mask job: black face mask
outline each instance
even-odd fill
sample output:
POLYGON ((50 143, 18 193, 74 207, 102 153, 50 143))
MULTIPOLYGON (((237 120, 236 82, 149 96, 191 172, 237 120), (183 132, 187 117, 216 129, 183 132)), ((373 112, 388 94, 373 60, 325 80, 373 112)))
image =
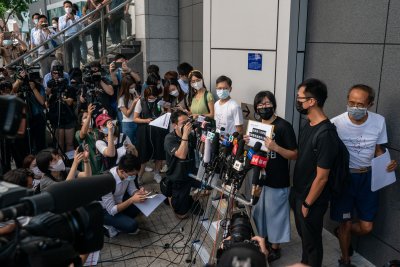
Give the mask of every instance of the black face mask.
POLYGON ((261 108, 257 109, 257 112, 263 120, 268 120, 272 117, 274 113, 274 109, 272 107, 269 107, 265 108, 261 108))
POLYGON ((308 109, 304 109, 302 105, 305 102, 296 101, 296 107, 297 111, 301 114, 306 115, 308 114, 308 109))

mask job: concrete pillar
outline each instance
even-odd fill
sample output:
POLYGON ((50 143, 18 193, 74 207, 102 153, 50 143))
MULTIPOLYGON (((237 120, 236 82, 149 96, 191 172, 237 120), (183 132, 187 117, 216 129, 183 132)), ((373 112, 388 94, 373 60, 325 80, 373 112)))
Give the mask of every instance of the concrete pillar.
MULTIPOLYGON (((136 39, 141 42, 143 57, 143 69, 146 71, 147 66, 151 64, 155 64, 159 66, 161 75, 170 70, 176 70, 179 58, 178 26, 179 10, 177 0, 135 0, 135 12, 136 22, 135 27, 136 35, 136 39)), ((144 72, 145 79, 147 76, 144 72)))

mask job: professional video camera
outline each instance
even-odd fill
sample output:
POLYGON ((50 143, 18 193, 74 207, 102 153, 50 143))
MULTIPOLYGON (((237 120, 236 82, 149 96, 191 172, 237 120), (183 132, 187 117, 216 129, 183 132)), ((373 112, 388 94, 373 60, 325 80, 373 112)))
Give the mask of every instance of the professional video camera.
POLYGON ((58 74, 58 78, 56 79, 52 78, 51 80, 47 82, 47 87, 51 89, 53 94, 59 93, 60 94, 67 89, 68 85, 68 81, 64 78, 64 70, 62 65, 55 65, 57 66, 53 66, 51 71, 52 73, 56 73, 58 74))
MULTIPOLYGON (((237 213, 232 215, 232 218, 227 222, 228 226, 228 230, 224 240, 223 245, 217 252, 217 262, 218 266, 255 266, 259 267, 266 266, 266 262, 265 255, 261 252, 259 244, 257 241, 252 240, 253 233, 249 218, 244 213, 237 213), (239 265, 240 262, 246 263, 248 265, 239 265)), ((223 226, 221 221, 221 228, 223 226)))
POLYGON ((102 175, 89 178, 57 183, 49 187, 47 191, 37 195, 32 195, 31 191, 5 182, 0 182, 0 221, 15 224, 15 228, 0 238, 0 266, 68 266, 73 262, 77 267, 82 265, 79 254, 85 254, 102 249, 104 238, 102 226, 103 222, 103 213, 101 205, 97 202, 92 202, 115 189, 115 181, 111 175, 102 175), (33 216, 26 225, 21 226, 19 222, 20 216, 33 216), (76 195, 81 196, 76 199, 76 195))
POLYGON ((15 72, 15 78, 22 81, 23 82, 18 91, 18 92, 21 97, 26 93, 31 92, 31 88, 30 87, 29 82, 33 82, 37 84, 39 84, 41 79, 40 73, 39 71, 41 67, 38 65, 31 66, 23 65, 17 65, 9 68, 15 72))

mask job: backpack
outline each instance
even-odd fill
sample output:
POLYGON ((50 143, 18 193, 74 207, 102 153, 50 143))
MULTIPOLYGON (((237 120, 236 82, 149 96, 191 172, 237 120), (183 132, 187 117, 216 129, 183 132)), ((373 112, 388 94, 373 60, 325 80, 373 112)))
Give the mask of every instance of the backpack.
POLYGON ((319 128, 313 138, 312 143, 313 149, 315 154, 317 151, 317 139, 320 134, 326 131, 331 131, 335 134, 332 135, 337 139, 338 147, 338 154, 336 158, 332 168, 330 169, 329 176, 328 184, 332 197, 336 198, 342 195, 349 184, 351 180, 351 176, 349 168, 349 153, 345 145, 338 135, 336 130, 336 126, 331 123, 326 123, 319 128))
MULTIPOLYGON (((122 137, 122 141, 121 138, 121 134, 118 138, 117 144, 115 146, 115 156, 113 157, 105 157, 105 156, 101 154, 101 159, 103 167, 104 170, 108 170, 113 167, 116 166, 116 162, 118 157, 117 149, 121 147, 126 139, 126 134, 123 134, 122 137)), ((106 143, 107 147, 108 146, 108 142, 104 140, 101 140, 106 143)))

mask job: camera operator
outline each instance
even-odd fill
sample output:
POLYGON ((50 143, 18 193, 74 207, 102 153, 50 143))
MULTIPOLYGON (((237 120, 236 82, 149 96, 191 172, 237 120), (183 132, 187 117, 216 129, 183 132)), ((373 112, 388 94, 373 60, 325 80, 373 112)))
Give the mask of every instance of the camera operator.
POLYGON ((87 149, 83 152, 78 152, 78 148, 74 154, 74 160, 70 169, 66 168, 66 167, 60 155, 57 150, 50 148, 40 151, 36 157, 36 164, 40 171, 44 174, 40 181, 40 191, 44 191, 48 187, 53 184, 65 180, 71 180, 80 177, 90 177, 92 174, 91 167, 88 159, 89 155, 87 149), (80 172, 77 170, 79 165, 82 160, 84 163, 84 171, 80 172))
POLYGON ((111 103, 111 98, 114 94, 114 90, 112 85, 112 82, 103 75, 103 70, 99 61, 93 61, 86 68, 83 75, 83 81, 84 83, 82 93, 80 97, 80 101, 81 109, 86 109, 85 105, 90 103, 95 104, 98 109, 105 108, 111 117, 115 117, 115 109, 112 108, 111 103))
POLYGON ((68 81, 63 78, 61 78, 63 74, 63 66, 54 66, 51 73, 52 79, 48 82, 46 91, 48 96, 48 118, 54 130, 55 128, 55 134, 59 145, 63 151, 69 151, 73 150, 73 141, 76 118, 74 111, 74 101, 76 98, 76 93, 73 87, 68 85, 68 81))
POLYGON ((29 128, 26 133, 24 139, 15 139, 15 154, 20 155, 15 158, 18 167, 22 166, 22 162, 25 156, 29 154, 35 154, 46 147, 46 121, 44 112, 45 96, 45 91, 40 82, 40 77, 31 76, 28 71, 22 68, 17 68, 16 72, 16 77, 11 94, 15 94, 19 97, 24 100, 27 105, 27 125, 29 128))
MULTIPOLYGON (((57 68, 61 71, 63 71, 63 78, 68 81, 68 84, 70 84, 70 77, 68 73, 64 71, 63 70, 63 66, 60 60, 54 60, 51 64, 51 70, 56 69, 55 68, 55 66, 61 66, 57 68)), ((43 79, 43 85, 48 91, 48 87, 47 83, 51 80, 52 80, 52 75, 51 71, 48 74, 47 72, 43 79)))
POLYGON ((196 172, 194 156, 196 144, 194 136, 191 135, 192 129, 192 124, 188 121, 189 117, 182 111, 178 110, 171 114, 171 120, 174 130, 165 137, 164 147, 167 157, 167 164, 169 167, 166 176, 171 195, 167 196, 171 198, 171 203, 175 213, 178 218, 183 218, 187 217, 189 211, 195 214, 201 214, 202 210, 199 203, 195 202, 190 193, 192 187, 199 188, 201 187, 201 182, 189 177, 188 174, 196 172))
MULTIPOLYGON (((38 24, 38 28, 34 33, 33 39, 36 46, 38 46, 44 43, 46 43, 44 45, 39 48, 38 53, 39 57, 47 53, 53 46, 52 41, 47 41, 53 39, 53 36, 57 33, 51 28, 49 28, 47 17, 44 15, 40 15, 39 18, 38 24)), ((45 57, 40 60, 41 72, 42 76, 50 72, 51 61, 55 59, 55 55, 50 55, 45 57)))
POLYGON ((27 47, 26 43, 19 38, 18 34, 11 33, 10 37, 6 39, 5 32, 0 32, 0 44, 2 44, 2 46, 0 50, 0 54, 3 58, 3 65, 7 65, 27 51, 27 47), (14 43, 14 38, 17 42, 18 43, 14 43))

